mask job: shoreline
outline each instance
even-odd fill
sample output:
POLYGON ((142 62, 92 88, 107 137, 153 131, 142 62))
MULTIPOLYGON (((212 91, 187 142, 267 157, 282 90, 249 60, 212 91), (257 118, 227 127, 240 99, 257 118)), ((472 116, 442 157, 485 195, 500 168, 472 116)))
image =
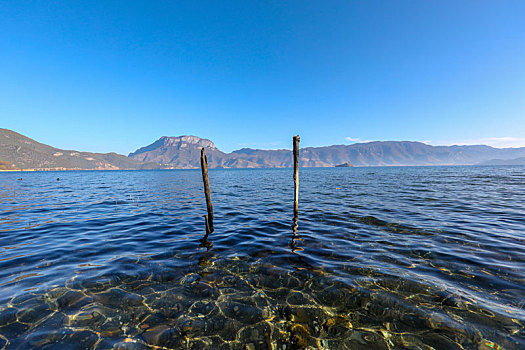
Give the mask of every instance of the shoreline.
MULTIPOLYGON (((461 165, 451 164, 445 164, 443 165, 376 165, 364 166, 360 165, 349 167, 328 166, 324 167, 299 167, 302 169, 344 169, 367 168, 392 168, 401 167, 405 168, 416 167, 501 167, 508 167, 521 166, 519 165, 490 165, 468 164, 461 165)), ((79 171, 155 171, 160 170, 164 171, 175 170, 198 170, 201 168, 195 167, 190 167, 186 168, 167 168, 145 169, 79 169, 81 168, 63 169, 50 168, 42 169, 0 169, 0 173, 3 172, 9 173, 16 172, 56 172, 79 171)), ((208 169, 213 170, 246 170, 269 169, 292 169, 292 167, 258 167, 236 168, 214 167, 208 169)))

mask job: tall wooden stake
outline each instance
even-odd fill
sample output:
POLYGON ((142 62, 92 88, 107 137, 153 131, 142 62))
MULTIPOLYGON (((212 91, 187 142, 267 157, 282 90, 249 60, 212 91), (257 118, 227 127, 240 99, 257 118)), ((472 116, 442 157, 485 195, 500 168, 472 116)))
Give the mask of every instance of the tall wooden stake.
POLYGON ((204 147, 201 150, 201 166, 203 181, 206 200, 207 207, 207 211, 208 215, 205 215, 206 229, 206 234, 214 232, 213 221, 213 209, 211 200, 211 196, 209 183, 208 174, 207 158, 204 147))
POLYGON ((299 135, 293 137, 293 147, 294 169, 293 177, 294 181, 294 216, 298 215, 298 211, 299 189, 299 147, 300 139, 299 135))

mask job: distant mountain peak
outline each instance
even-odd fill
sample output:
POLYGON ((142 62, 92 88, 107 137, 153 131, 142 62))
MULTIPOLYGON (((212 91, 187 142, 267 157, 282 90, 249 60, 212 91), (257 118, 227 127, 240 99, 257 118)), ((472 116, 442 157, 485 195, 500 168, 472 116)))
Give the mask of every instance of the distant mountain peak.
POLYGON ((158 140, 162 140, 163 144, 171 146, 182 144, 194 145, 198 147, 202 147, 206 148, 217 149, 212 141, 208 139, 204 139, 196 136, 188 135, 183 135, 175 137, 171 136, 163 136, 158 140))
POLYGON ((153 143, 147 146, 140 148, 134 152, 130 153, 128 157, 144 162, 153 162, 165 164, 169 163, 171 164, 175 163, 179 167, 197 167, 200 156, 200 148, 206 148, 208 152, 208 158, 214 154, 222 154, 215 146, 212 141, 195 136, 189 135, 183 135, 181 136, 163 136, 153 143))

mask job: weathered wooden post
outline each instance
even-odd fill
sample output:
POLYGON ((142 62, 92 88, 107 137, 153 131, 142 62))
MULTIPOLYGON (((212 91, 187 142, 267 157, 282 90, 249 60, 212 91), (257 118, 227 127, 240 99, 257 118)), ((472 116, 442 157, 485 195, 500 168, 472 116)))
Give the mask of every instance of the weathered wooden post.
POLYGON ((299 189, 299 147, 300 139, 299 135, 293 137, 293 147, 294 169, 293 177, 294 183, 294 216, 298 216, 298 211, 299 189))
POLYGON ((201 148, 201 167, 205 194, 207 207, 207 211, 208 215, 205 215, 206 229, 206 235, 214 232, 213 221, 213 209, 211 200, 211 196, 209 183, 208 174, 207 157, 205 152, 205 148, 201 148))
POLYGON ((303 249, 297 246, 297 240, 301 240, 297 234, 298 228, 298 210, 299 188, 299 152, 299 146, 300 138, 298 135, 293 137, 293 148, 294 170, 293 176, 294 184, 294 212, 292 226, 292 230, 293 234, 292 241, 290 245, 292 252, 296 252, 297 250, 301 250, 303 249))

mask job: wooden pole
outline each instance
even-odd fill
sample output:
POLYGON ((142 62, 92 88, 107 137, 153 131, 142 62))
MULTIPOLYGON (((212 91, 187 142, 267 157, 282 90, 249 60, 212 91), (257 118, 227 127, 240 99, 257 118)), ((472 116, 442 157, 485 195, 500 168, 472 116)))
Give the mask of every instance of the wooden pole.
POLYGON ((298 215, 298 211, 299 189, 299 147, 300 139, 299 135, 293 137, 293 147, 294 169, 293 177, 294 181, 294 215, 298 215))
POLYGON ((213 209, 211 200, 211 196, 209 183, 208 174, 207 157, 205 152, 205 148, 201 148, 201 167, 205 194, 207 207, 207 211, 208 215, 205 215, 206 229, 206 234, 214 232, 213 221, 213 209))

